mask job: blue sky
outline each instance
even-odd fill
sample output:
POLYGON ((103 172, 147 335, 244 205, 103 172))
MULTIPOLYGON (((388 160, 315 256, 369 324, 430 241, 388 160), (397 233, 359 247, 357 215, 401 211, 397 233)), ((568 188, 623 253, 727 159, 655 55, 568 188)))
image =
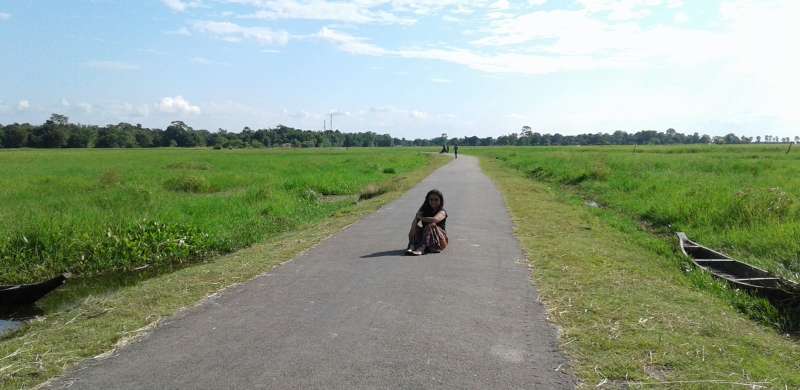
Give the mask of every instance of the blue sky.
POLYGON ((433 137, 444 131, 453 136, 498 136, 528 125, 540 131, 574 134, 584 132, 675 128, 684 132, 789 136, 800 135, 800 110, 795 107, 800 89, 800 47, 788 37, 800 35, 800 0, 522 0, 360 0, 347 2, 328 0, 0 0, 0 110, 0 122, 41 122, 54 112, 67 114, 73 122, 100 124, 124 121, 163 128, 172 120, 183 120, 196 128, 239 130, 244 126, 259 128, 281 124, 317 130, 333 112, 335 127, 342 130, 388 132, 400 138, 433 137))

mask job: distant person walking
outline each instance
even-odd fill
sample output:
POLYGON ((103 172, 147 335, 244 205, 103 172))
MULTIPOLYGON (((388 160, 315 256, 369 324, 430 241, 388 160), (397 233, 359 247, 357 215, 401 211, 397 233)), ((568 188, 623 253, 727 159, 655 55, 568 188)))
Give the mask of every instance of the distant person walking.
POLYGON ((454 150, 456 160, 458 157, 458 151, 459 147, 456 143, 456 145, 454 145, 454 150))
POLYGON ((415 215, 408 237, 409 240, 406 254, 413 255, 421 255, 427 252, 437 253, 445 249, 448 243, 448 238, 445 230, 446 226, 447 213, 444 208, 444 199, 443 195, 439 190, 433 189, 427 193, 424 202, 415 215))

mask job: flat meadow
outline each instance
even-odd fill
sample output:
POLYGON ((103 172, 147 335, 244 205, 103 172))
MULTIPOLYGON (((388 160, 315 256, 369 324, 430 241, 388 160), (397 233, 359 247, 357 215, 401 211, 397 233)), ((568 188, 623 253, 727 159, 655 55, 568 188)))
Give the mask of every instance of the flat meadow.
POLYGON ((780 147, 734 147, 712 146, 669 146, 627 147, 485 148, 464 150, 481 156, 481 165, 502 191, 515 225, 515 233, 532 267, 532 277, 551 321, 559 327, 560 342, 579 381, 579 387, 708 389, 713 388, 798 388, 800 384, 800 315, 796 302, 774 302, 733 288, 693 266, 678 250, 674 231, 683 230, 697 240, 791 276, 794 239, 789 233, 776 240, 769 251, 759 250, 760 233, 780 235, 795 228, 797 182, 784 178, 798 163, 780 147), (744 240, 729 242, 730 230, 744 240), (767 199, 753 201, 750 194, 759 194, 767 199))
POLYGON ((321 150, 213 150, 209 149, 23 150, 0 150, 0 243, 0 284, 35 281, 63 272, 89 276, 114 271, 125 271, 145 267, 181 263, 233 251, 277 234, 319 221, 356 202, 389 191, 403 175, 429 165, 431 156, 417 149, 393 148, 371 149, 331 149, 321 150))
POLYGON ((694 240, 796 281, 800 281, 800 162, 800 149, 786 153, 787 145, 694 145, 690 146, 636 146, 524 148, 497 148, 477 149, 474 153, 490 157, 532 179, 556 184, 576 192, 585 199, 637 221, 648 231, 669 235, 677 231, 684 231, 694 240))

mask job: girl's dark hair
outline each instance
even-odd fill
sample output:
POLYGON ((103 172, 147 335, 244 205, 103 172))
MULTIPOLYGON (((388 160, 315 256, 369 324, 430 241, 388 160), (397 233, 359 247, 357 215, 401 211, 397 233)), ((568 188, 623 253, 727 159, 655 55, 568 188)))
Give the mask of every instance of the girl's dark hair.
POLYGON ((422 205, 419 209, 423 214, 423 216, 428 217, 432 217, 437 213, 444 208, 444 197, 441 191, 436 189, 432 189, 426 194, 425 199, 422 205), (438 210, 434 210, 429 204, 428 200, 431 195, 437 195, 441 200, 440 204, 440 208, 438 210))

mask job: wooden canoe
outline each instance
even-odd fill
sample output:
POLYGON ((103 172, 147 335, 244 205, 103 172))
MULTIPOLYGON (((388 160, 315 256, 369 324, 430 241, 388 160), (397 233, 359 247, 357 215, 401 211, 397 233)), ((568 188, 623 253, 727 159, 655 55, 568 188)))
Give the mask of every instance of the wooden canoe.
POLYGON ((59 287, 65 282, 67 275, 63 274, 41 283, 6 286, 0 286, 0 308, 28 305, 32 304, 53 290, 59 287))
POLYGON ((796 283, 780 278, 762 269, 734 259, 720 252, 708 248, 688 239, 685 233, 677 232, 682 252, 699 267, 717 277, 725 280, 734 286, 750 291, 778 296, 795 295, 800 294, 800 286, 796 283))

